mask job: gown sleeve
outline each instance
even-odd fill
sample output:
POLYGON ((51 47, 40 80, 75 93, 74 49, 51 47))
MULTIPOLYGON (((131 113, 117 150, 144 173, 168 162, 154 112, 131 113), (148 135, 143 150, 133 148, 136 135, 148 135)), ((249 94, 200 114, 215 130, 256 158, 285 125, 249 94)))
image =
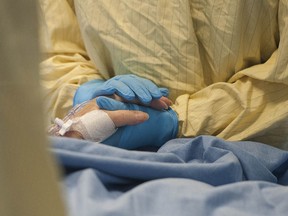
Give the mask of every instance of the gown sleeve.
POLYGON ((266 63, 251 67, 237 74, 227 82, 221 82, 213 84, 191 95, 187 94, 178 97, 173 108, 178 114, 180 128, 179 132, 179 136, 192 137, 205 134, 212 135, 232 141, 243 140, 252 140, 262 142, 282 148, 287 148, 288 136, 288 113, 287 109, 288 101, 288 90, 287 79, 288 75, 287 66, 288 61, 280 56, 281 50, 276 51, 266 63), (280 69, 279 64, 285 66, 280 69), (282 61, 287 61, 284 65, 282 61))
POLYGON ((103 79, 96 67, 89 58, 85 49, 79 28, 79 25, 75 14, 73 1, 69 0, 40 0, 39 3, 40 29, 40 33, 42 57, 42 61, 40 65, 40 73, 41 83, 44 89, 45 108, 47 109, 48 121, 57 117, 63 117, 72 106, 73 97, 76 90, 81 84, 94 79, 103 79))

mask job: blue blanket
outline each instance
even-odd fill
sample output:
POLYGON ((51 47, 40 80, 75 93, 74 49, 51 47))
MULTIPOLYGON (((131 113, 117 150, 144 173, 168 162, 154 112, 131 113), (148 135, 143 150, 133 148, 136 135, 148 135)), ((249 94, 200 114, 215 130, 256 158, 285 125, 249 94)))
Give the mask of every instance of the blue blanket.
POLYGON ((217 215, 221 216, 226 215, 232 216, 243 215, 288 215, 288 151, 283 151, 257 142, 229 142, 210 136, 201 136, 193 139, 175 139, 168 142, 156 152, 140 151, 131 151, 87 141, 65 138, 52 137, 51 141, 53 145, 52 151, 56 156, 65 174, 63 178, 64 194, 67 201, 67 207, 71 216, 113 215, 122 216, 175 215, 179 216, 192 215, 217 215))

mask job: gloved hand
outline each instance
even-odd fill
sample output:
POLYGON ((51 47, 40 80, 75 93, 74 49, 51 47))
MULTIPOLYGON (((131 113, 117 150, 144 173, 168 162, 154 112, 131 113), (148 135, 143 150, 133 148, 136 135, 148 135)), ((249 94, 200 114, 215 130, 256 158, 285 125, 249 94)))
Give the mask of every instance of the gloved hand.
POLYGON ((153 99, 159 99, 163 96, 168 96, 168 88, 159 88, 151 81, 147 79, 142 78, 135 75, 128 75, 119 75, 112 78, 106 81, 102 80, 95 80, 85 83, 78 88, 74 96, 73 105, 74 106, 81 103, 92 99, 98 96, 111 95, 116 94, 124 99, 129 101, 137 99, 144 104, 149 105, 153 99))
POLYGON ((176 137, 178 130, 178 118, 176 113, 172 109, 164 110, 159 111, 151 108, 134 104, 121 102, 105 97, 97 97, 96 100, 97 104, 101 109, 110 110, 139 110, 145 112, 149 115, 149 119, 141 124, 120 127, 114 134, 102 142, 102 143, 126 149, 136 149, 141 147, 150 146, 160 147, 166 142, 176 137))
POLYGON ((104 84, 105 80, 100 80, 100 79, 98 80, 92 80, 85 83, 79 86, 79 87, 76 91, 73 100, 73 107, 77 105, 92 99, 96 97, 94 97, 95 93, 95 88, 96 90, 99 88, 104 84))

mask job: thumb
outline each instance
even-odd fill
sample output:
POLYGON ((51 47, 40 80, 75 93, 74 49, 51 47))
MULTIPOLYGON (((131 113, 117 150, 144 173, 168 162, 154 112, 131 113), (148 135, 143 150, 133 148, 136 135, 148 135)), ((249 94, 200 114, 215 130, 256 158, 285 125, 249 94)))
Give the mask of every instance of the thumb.
POLYGON ((115 111, 104 111, 107 113, 114 123, 116 127, 119 127, 129 125, 133 125, 141 123, 149 119, 149 115, 146 113, 141 111, 137 111, 131 110, 133 111, 127 110, 117 110, 115 111))

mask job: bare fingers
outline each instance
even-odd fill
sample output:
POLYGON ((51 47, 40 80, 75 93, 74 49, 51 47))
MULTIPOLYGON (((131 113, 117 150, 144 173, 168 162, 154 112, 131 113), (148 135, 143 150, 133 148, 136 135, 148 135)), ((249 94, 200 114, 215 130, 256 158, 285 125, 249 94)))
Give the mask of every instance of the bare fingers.
POLYGON ((104 111, 107 113, 114 123, 116 127, 119 127, 129 125, 133 125, 141 123, 149 119, 149 115, 146 113, 141 111, 127 110, 118 110, 114 111, 104 111))

